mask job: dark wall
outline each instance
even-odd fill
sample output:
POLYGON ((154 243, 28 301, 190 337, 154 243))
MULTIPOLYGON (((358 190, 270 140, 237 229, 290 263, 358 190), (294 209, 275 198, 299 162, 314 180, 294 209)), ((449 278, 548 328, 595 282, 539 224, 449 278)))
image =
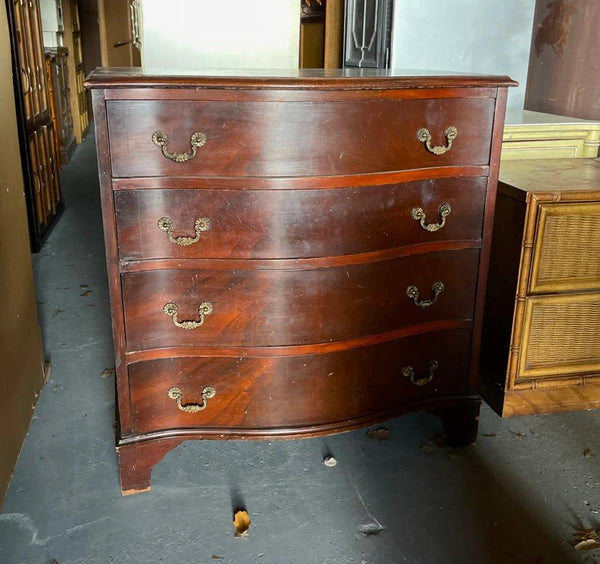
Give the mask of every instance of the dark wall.
POLYGON ((525 108, 531 110, 588 119, 600 119, 600 0, 537 0, 534 21, 525 108))

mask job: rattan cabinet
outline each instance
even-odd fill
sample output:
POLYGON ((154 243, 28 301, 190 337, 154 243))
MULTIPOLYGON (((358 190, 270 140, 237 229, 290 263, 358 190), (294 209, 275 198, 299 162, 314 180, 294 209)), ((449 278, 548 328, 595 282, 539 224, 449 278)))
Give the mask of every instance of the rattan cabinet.
POLYGON ((481 393, 502 416, 564 411, 600 407, 600 159, 557 159, 553 160, 529 160, 504 162, 500 173, 483 334, 480 381, 481 393))

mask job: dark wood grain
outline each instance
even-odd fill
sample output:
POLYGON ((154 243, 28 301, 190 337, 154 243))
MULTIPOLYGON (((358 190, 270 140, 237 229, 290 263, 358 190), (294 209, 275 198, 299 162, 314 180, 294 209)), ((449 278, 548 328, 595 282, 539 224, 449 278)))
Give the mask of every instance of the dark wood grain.
POLYGON ((113 177, 125 177, 185 175, 263 177, 336 175, 377 172, 440 166, 488 164, 490 155, 490 139, 494 110, 494 98, 475 99, 460 98, 456 99, 402 100, 367 100, 359 102, 289 103, 267 103, 195 102, 172 100, 110 101, 106 103, 109 126, 113 177), (152 141, 153 132, 161 130, 168 134, 170 151, 188 152, 190 137, 196 130, 205 133, 208 139, 194 159, 179 164, 168 159, 152 141), (425 127, 431 132, 433 145, 446 145, 445 129, 454 125, 459 132, 450 151, 434 156, 417 137, 417 130, 425 127))
POLYGON ((123 313, 121 283, 118 262, 118 243, 113 198, 110 181, 110 155, 107 149, 109 132, 107 125, 103 90, 95 90, 91 93, 95 124, 95 134, 99 174, 100 194, 100 201, 102 210, 104 242, 105 246, 113 341, 113 348, 115 360, 116 382, 117 420, 122 425, 129 426, 129 404, 128 400, 127 369, 125 362, 125 329, 123 313))
POLYGON ((119 461, 119 466, 121 490, 123 495, 129 495, 150 490, 150 480, 152 471, 155 465, 162 460, 165 455, 171 450, 180 444, 181 439, 166 439, 164 440, 141 442, 124 446, 118 446, 117 449, 119 461))
POLYGON ((207 69, 174 75, 146 72, 141 68, 126 68, 112 69, 98 67, 87 77, 86 86, 90 88, 100 88, 109 87, 113 89, 143 87, 149 88, 166 87, 184 88, 253 89, 278 90, 308 90, 323 91, 332 90, 374 90, 421 89, 442 87, 447 88, 484 88, 503 86, 515 86, 519 84, 506 76, 462 74, 453 72, 440 72, 416 71, 412 69, 269 69, 207 69))
POLYGON ((439 166, 423 169, 418 169, 378 173, 358 174, 344 174, 333 176, 290 177, 260 177, 253 178, 250 185, 246 177, 188 177, 180 175, 165 177, 112 178, 112 186, 115 191, 140 189, 145 190, 156 189, 161 190, 168 189, 251 190, 294 190, 342 188, 385 185, 397 183, 403 183, 441 178, 463 178, 489 175, 489 167, 485 165, 467 166, 439 166))
POLYGON ((471 359, 469 379, 470 386, 473 391, 477 389, 479 360, 482 329, 490 254, 499 169, 506 108, 507 88, 499 88, 496 103, 491 143, 490 167, 484 212, 482 243, 477 284, 475 298, 474 327, 473 334, 473 346, 471 350, 471 359))
POLYGON ((143 190, 121 191, 114 195, 121 261, 133 261, 164 258, 235 258, 239 259, 321 257, 370 252, 414 244, 456 240, 475 240, 480 239, 486 178, 471 178, 430 180, 412 183, 331 190, 264 191, 246 190, 143 190), (182 246, 169 241, 167 234, 158 227, 158 219, 169 216, 175 227, 173 236, 195 236, 194 221, 205 216, 211 223, 210 230, 201 233, 198 242, 188 246, 182 246), (450 204, 453 210, 440 231, 428 232, 411 215, 411 209, 419 207, 426 213, 426 224, 440 223, 439 207, 444 203, 450 204))
POLYGON ((478 250, 463 251, 414 256, 402 259, 337 268, 315 269, 300 271, 271 270, 259 271, 177 271, 157 270, 123 275, 123 290, 128 351, 169 346, 199 346, 203 345, 242 346, 264 345, 269 346, 330 342, 387 331, 405 325, 442 319, 471 319, 478 258, 478 250), (172 319, 163 312, 163 306, 172 302, 178 305, 178 320, 199 320, 198 307, 203 302, 210 302, 214 309, 198 329, 188 330, 175 326, 172 319), (406 294, 407 287, 414 284, 420 291, 421 299, 432 299, 432 284, 439 281, 446 287, 434 304, 426 308, 418 307, 406 294))
POLYGON ((132 364, 129 369, 133 435, 160 430, 184 428, 244 429, 292 428, 329 423, 393 408, 418 398, 465 393, 471 331, 458 330, 416 336, 377 345, 328 354, 272 358, 187 359, 175 358, 132 364), (211 385, 216 391, 216 396, 208 400, 205 409, 196 413, 187 413, 178 409, 176 402, 168 397, 167 391, 174 386, 182 390, 184 403, 201 403, 201 389, 211 385), (418 386, 402 375, 402 367, 412 366, 418 379, 429 375, 428 362, 436 359, 440 363, 430 384, 418 386))

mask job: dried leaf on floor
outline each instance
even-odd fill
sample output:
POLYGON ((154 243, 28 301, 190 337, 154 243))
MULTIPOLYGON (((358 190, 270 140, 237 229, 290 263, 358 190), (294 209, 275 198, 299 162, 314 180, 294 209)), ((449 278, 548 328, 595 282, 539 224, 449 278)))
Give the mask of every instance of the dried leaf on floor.
POLYGON ((495 437, 498 436, 494 433, 481 433, 480 436, 485 437, 495 437))
POLYGON ((589 448, 585 448, 583 452, 583 456, 587 458, 593 457, 595 456, 593 452, 589 448))
POLYGON ((379 428, 372 430, 367 431, 367 435, 373 440, 377 442, 386 441, 389 437, 389 430, 383 427, 379 427, 379 428))
POLYGON ((522 433, 517 431, 513 431, 509 429, 509 432, 515 436, 519 438, 522 438, 526 436, 526 435, 522 433))
POLYGON ((586 551, 595 550, 600 548, 600 534, 598 528, 591 528, 587 529, 583 529, 575 533, 574 549, 580 551, 586 551))
POLYGON ((80 294, 80 296, 85 297, 91 296, 92 292, 91 290, 87 290, 80 294))
POLYGON ((215 560, 219 560, 223 558, 217 555, 212 555, 212 559, 215 560))
POLYGON ((103 370, 100 375, 102 378, 106 378, 115 374, 115 369, 111 369, 107 368, 103 370))
POLYGON ((247 537, 249 533, 251 522, 249 515, 245 510, 240 510, 235 513, 233 523, 236 530, 235 537, 247 537))

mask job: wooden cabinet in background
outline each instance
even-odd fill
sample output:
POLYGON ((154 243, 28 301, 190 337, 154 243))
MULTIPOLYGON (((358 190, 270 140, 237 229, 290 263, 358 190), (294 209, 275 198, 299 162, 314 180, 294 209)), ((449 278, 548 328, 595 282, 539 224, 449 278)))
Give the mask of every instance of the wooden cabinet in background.
POLYGON ((68 75, 68 52, 66 48, 59 47, 46 49, 46 68, 48 80, 51 114, 55 132, 57 152, 60 156, 60 163, 64 164, 68 162, 76 146, 76 142, 73 132, 73 119, 71 111, 70 94, 68 75))
POLYGON ((11 0, 7 5, 11 42, 16 111, 29 220, 31 246, 34 253, 38 251, 63 208, 63 204, 59 186, 58 165, 59 161, 55 143, 55 136, 50 111, 50 105, 40 15, 39 0, 11 0))
POLYGON ((502 164, 499 183, 483 332, 480 381, 481 394, 502 416, 600 408, 600 159, 511 160, 502 164))

